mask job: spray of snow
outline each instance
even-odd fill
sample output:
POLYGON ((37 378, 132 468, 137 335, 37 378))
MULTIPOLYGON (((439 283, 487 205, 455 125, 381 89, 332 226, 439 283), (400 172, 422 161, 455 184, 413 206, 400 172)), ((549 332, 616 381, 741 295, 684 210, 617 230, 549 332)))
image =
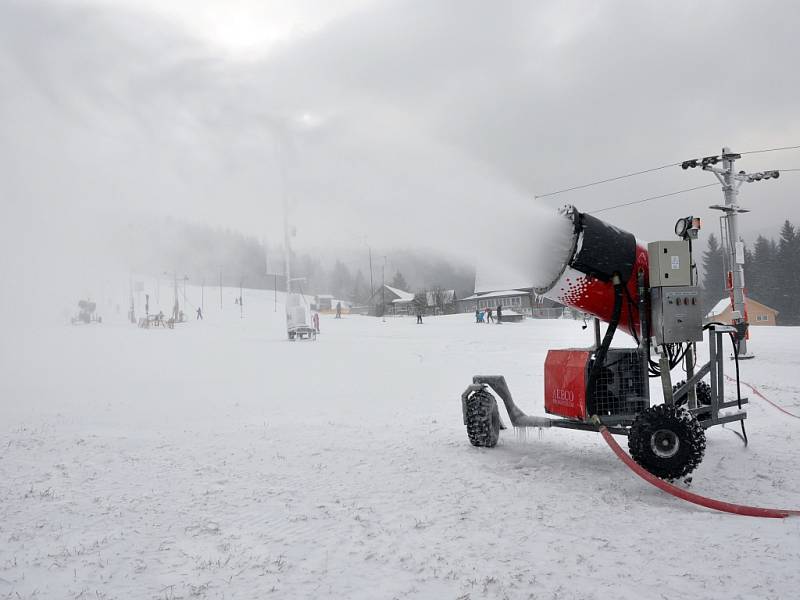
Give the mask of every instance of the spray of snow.
POLYGON ((569 258, 573 239, 572 221, 559 211, 534 203, 529 202, 521 206, 500 208, 492 216, 493 225, 487 233, 476 258, 476 292, 482 292, 547 286, 556 278, 569 258))

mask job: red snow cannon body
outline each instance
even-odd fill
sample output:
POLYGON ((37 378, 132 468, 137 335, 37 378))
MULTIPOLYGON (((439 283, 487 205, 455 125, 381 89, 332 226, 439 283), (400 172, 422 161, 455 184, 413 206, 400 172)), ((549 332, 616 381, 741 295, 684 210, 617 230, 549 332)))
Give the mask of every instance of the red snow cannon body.
POLYGON ((548 351, 545 363, 545 391, 544 406, 547 413, 562 416, 566 418, 584 420, 588 417, 585 394, 588 374, 588 365, 593 351, 584 349, 561 349, 548 351))
POLYGON ((611 321, 614 305, 614 286, 612 280, 616 273, 624 285, 625 297, 618 327, 631 335, 638 336, 640 332, 639 313, 638 273, 643 273, 645 290, 648 285, 648 253, 645 245, 637 241, 632 234, 604 222, 586 213, 580 213, 572 206, 566 206, 561 213, 573 223, 572 246, 569 255, 557 277, 548 285, 534 290, 537 294, 596 317, 605 322, 611 321))

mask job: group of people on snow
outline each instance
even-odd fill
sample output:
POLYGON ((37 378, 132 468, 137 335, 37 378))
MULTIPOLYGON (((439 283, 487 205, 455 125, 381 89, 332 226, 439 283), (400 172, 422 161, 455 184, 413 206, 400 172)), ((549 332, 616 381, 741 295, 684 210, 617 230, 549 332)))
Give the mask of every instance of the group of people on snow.
MULTIPOLYGON (((492 308, 480 309, 476 307, 475 315, 476 319, 476 323, 494 323, 495 319, 492 308)), ((502 324, 502 304, 498 304, 496 308, 496 324, 502 324)))

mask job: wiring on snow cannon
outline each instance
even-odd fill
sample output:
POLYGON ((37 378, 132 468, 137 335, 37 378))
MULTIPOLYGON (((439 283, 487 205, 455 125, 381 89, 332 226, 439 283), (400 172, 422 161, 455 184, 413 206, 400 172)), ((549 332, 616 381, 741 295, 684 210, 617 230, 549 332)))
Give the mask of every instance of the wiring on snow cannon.
MULTIPOLYGON (((595 355, 590 371, 587 384, 587 405, 596 406, 595 390, 598 378, 601 371, 604 367, 608 351, 620 320, 623 302, 623 286, 619 274, 615 273, 612 277, 612 282, 614 286, 614 306, 611 318, 602 342, 595 355)), ((630 331, 635 332, 635 328, 632 327, 630 331)))

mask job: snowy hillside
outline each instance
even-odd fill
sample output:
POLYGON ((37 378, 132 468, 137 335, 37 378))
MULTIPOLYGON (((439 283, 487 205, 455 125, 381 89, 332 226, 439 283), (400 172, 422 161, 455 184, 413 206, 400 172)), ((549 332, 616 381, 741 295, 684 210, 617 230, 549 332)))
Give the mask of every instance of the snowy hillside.
MULTIPOLYGON (((473 374, 505 373, 517 401, 529 414, 542 414, 543 365, 546 349, 591 344, 591 330, 574 321, 535 321, 497 326, 475 324, 471 315, 430 318, 420 327, 413 319, 323 316, 318 342, 287 342, 281 304, 275 310, 272 292, 245 291, 244 319, 232 301, 238 290, 225 290, 224 310, 219 310, 219 293, 207 290, 205 318, 167 330, 141 330, 111 310, 101 326, 34 325, 19 342, 3 341, 0 369, 0 598, 617 598, 794 598, 800 585, 800 519, 761 520, 716 513, 681 502, 641 482, 618 461, 597 434, 560 430, 529 431, 525 440, 506 430, 497 449, 471 448, 461 422, 460 395, 473 374)), ((730 429, 710 429, 706 458, 693 477, 692 490, 726 500, 786 508, 800 508, 800 424, 752 395, 747 424, 751 445, 746 450, 730 429)), ((798 328, 755 328, 751 347, 759 358, 742 364, 742 377, 773 400, 800 414, 798 328)), ((188 288, 189 299, 198 304, 199 290, 188 288)))

